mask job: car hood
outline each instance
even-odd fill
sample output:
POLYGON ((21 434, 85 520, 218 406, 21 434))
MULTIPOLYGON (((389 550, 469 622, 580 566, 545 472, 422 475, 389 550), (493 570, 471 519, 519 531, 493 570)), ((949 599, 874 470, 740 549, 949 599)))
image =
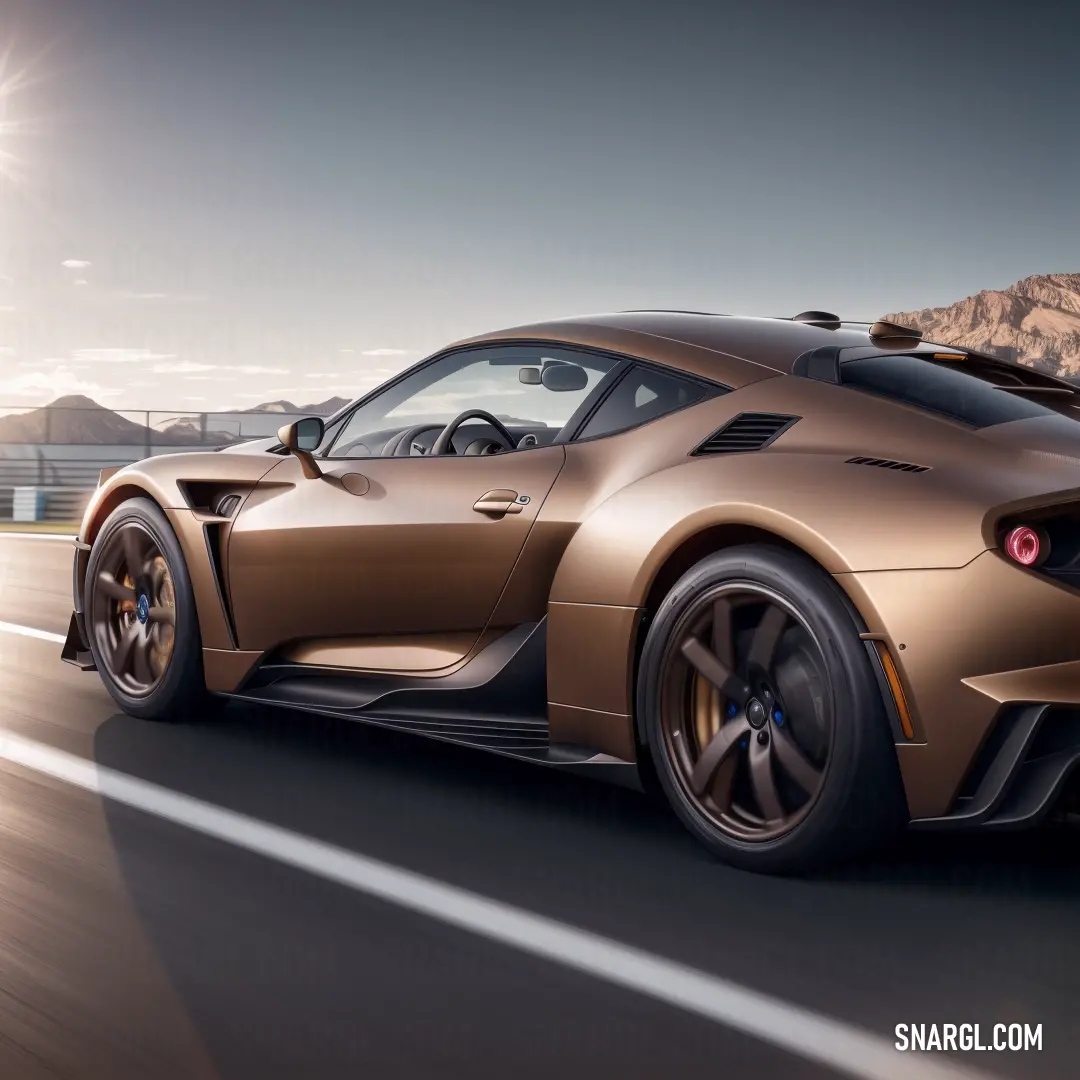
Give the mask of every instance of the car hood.
POLYGON ((215 452, 221 453, 257 453, 268 452, 282 445, 275 436, 261 439, 226 445, 215 452))

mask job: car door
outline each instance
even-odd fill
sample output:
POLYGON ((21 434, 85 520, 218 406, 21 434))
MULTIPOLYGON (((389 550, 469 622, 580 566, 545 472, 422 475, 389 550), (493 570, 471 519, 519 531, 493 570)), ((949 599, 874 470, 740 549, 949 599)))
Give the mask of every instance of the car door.
MULTIPOLYGON (((455 353, 446 378, 425 368, 411 376, 419 387, 389 387, 385 400, 362 404, 367 416, 347 423, 333 445, 346 447, 345 456, 335 457, 331 447, 319 460, 322 478, 307 479, 295 457, 284 457, 246 501, 231 530, 227 554, 228 586, 239 648, 262 651, 295 642, 324 643, 334 639, 426 638, 434 669, 468 653, 489 621, 539 512, 565 461, 565 447, 554 442, 562 413, 578 413, 606 372, 601 362, 580 393, 542 404, 555 412, 538 428, 540 439, 530 448, 492 454, 381 456, 381 447, 365 445, 354 432, 376 432, 383 441, 388 430, 411 430, 405 419, 423 414, 424 402, 452 402, 452 413, 494 401, 522 385, 518 369, 535 354, 500 350, 497 360, 485 359, 483 387, 475 394, 446 388, 472 385, 460 375, 472 361, 455 353)), ((441 422, 437 417, 425 441, 428 450, 441 422)))

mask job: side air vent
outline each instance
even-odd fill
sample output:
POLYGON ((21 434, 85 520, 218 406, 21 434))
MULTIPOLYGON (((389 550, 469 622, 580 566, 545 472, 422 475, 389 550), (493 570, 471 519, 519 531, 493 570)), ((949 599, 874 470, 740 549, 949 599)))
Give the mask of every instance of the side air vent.
POLYGON ((230 493, 222 496, 217 499, 213 507, 213 512, 222 517, 231 517, 239 506, 242 498, 239 494, 230 493))
POLYGON ((768 446, 801 418, 797 416, 767 413, 741 413, 730 420, 695 449, 693 455, 706 455, 760 451, 768 446))
POLYGON ((849 464, 869 466, 910 473, 922 473, 928 471, 930 467, 888 459, 882 459, 867 457, 853 457, 845 462, 849 464))

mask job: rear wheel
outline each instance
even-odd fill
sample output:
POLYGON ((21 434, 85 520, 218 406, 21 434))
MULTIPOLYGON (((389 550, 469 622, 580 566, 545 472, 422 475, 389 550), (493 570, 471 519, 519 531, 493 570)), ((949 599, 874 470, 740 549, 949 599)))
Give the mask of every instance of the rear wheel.
POLYGON ((104 521, 91 550, 84 589, 84 612, 91 651, 106 688, 124 711, 139 718, 159 720, 185 719, 205 710, 210 700, 205 688, 200 636, 190 578, 178 541, 162 510, 149 499, 135 498, 122 504, 104 521))
POLYGON ((808 558, 782 548, 751 546, 723 551, 702 561, 679 580, 664 601, 649 632, 641 660, 638 707, 660 784, 683 823, 718 856, 738 866, 768 872, 797 872, 858 851, 889 834, 904 819, 903 798, 894 746, 874 675, 852 616, 835 583, 808 558))

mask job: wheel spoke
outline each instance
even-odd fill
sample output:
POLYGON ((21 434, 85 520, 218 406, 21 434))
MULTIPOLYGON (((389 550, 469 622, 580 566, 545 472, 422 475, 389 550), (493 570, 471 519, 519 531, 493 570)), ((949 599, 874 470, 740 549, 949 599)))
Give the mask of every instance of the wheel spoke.
POLYGON ((753 737, 750 745, 749 762, 752 788, 762 816, 767 822, 779 820, 785 816, 772 774, 771 753, 769 743, 763 744, 753 737))
POLYGON ((712 615, 712 651, 720 661, 730 669, 734 667, 735 661, 732 619, 732 605, 726 597, 720 597, 713 602, 712 615))
POLYGON ((137 597, 134 590, 117 581, 111 573, 103 571, 98 576, 96 582, 96 589, 106 596, 117 601, 134 603, 137 597))
POLYGON ((792 739, 784 731, 774 728, 772 736, 775 755, 780 765, 795 782, 809 795, 815 792, 821 779, 821 774, 792 739))
POLYGON ((750 694, 750 688, 726 665, 696 637, 688 636, 681 645, 681 653, 700 675, 719 689, 724 696, 740 705, 745 704, 750 694))
POLYGON ((136 637, 133 652, 132 674, 135 680, 145 686, 151 684, 155 679, 150 662, 151 643, 148 635, 142 634, 136 637))
POLYGON ((175 626, 175 609, 170 607, 162 606, 150 607, 148 613, 148 621, 151 623, 161 623, 175 626))
POLYGON ((700 795, 706 791, 720 766, 736 746, 738 740, 751 729, 745 719, 740 718, 723 725, 704 750, 694 766, 690 781, 691 787, 695 794, 700 795))
POLYGON ((141 549, 140 538, 137 534, 138 530, 132 527, 128 527, 123 530, 121 537, 124 555, 127 565, 128 575, 134 580, 145 574, 146 570, 144 553, 141 549))
POLYGON ((732 802, 734 781, 738 759, 734 754, 729 754, 721 763, 715 774, 711 787, 707 793, 714 804, 724 812, 730 812, 732 802))
POLYGON ((113 655, 113 671, 118 676, 126 673, 139 632, 139 624, 133 622, 122 631, 113 655))
POLYGON ((756 667, 766 672, 770 670, 776 650, 788 620, 787 613, 777 605, 771 603, 766 608, 761 620, 752 637, 747 666, 756 667))

